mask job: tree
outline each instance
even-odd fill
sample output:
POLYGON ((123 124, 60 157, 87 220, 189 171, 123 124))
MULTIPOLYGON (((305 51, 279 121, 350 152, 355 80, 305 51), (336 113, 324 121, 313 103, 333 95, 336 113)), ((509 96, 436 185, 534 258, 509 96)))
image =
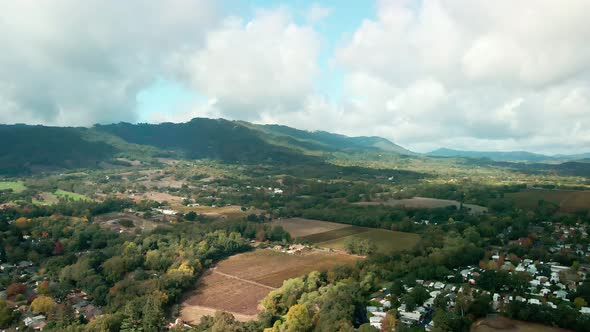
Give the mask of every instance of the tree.
POLYGON ((31 310, 35 313, 42 313, 46 314, 50 312, 55 304, 55 303, 52 298, 44 295, 39 295, 31 304, 31 310))
POLYGON ((388 311, 386 315, 382 322, 381 332, 388 332, 395 331, 397 325, 397 321, 396 314, 394 311, 388 311))
POLYGON ((26 285, 23 283, 13 283, 8 286, 6 292, 8 297, 9 296, 13 296, 19 294, 23 294, 26 290, 26 285))
POLYGON ((296 304, 290 308, 286 316, 285 322, 283 326, 280 330, 282 332, 303 332, 311 330, 313 323, 310 316, 310 313, 306 305, 296 304))
POLYGON ((155 331, 159 331, 164 322, 164 314, 162 308, 162 297, 165 295, 158 291, 154 294, 147 296, 145 304, 143 308, 143 312, 142 327, 145 332, 155 331))
POLYGON ((123 258, 119 256, 115 256, 105 261, 102 265, 104 274, 107 279, 112 282, 115 282, 121 279, 124 274, 127 270, 126 269, 125 262, 123 258))
POLYGON ((0 328, 8 328, 11 324, 17 317, 17 313, 13 311, 13 309, 9 307, 6 301, 1 299, 0 300, 0 328))
POLYGON ((184 215, 184 218, 189 221, 195 221, 197 218, 197 213, 193 211, 190 211, 184 215))
POLYGON ((578 310, 582 308, 582 307, 586 307, 588 304, 584 298, 578 297, 574 299, 574 304, 578 310))

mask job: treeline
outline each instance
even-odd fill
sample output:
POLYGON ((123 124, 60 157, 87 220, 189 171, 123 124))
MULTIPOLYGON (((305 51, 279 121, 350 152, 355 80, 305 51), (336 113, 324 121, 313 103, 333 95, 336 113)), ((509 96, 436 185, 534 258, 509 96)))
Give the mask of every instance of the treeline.
MULTIPOLYGON (((25 293, 29 298, 16 298, 23 304, 32 303, 37 295, 42 306, 33 310, 49 317, 45 331, 160 331, 167 316, 176 314, 178 309, 176 304, 183 292, 194 284, 201 273, 217 261, 230 255, 251 249, 241 231, 254 238, 261 231, 268 232, 268 237, 283 240, 289 236, 284 230, 246 221, 214 222, 203 224, 180 221, 172 227, 158 227, 151 232, 138 234, 115 233, 91 221, 93 214, 119 210, 130 206, 128 201, 110 200, 102 203, 82 202, 72 202, 36 209, 21 208, 2 212, 3 220, 14 220, 10 223, 0 222, 0 258, 4 262, 17 263, 24 260, 32 261, 44 273, 46 280, 33 296, 32 285, 25 285, 18 275, 10 274, 0 278, 3 288, 19 290, 10 297, 25 293), (101 306, 105 314, 88 323, 73 312, 65 299, 72 289, 83 289, 93 303, 101 306)), ((18 317, 13 315, 11 310, 3 310, 0 302, 0 327, 5 328, 17 323, 18 317)))

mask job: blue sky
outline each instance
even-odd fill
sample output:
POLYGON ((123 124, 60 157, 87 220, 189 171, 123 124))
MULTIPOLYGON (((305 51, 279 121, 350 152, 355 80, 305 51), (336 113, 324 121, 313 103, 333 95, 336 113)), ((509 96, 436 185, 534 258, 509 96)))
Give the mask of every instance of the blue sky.
POLYGON ((88 0, 55 0, 51 1, 5 1, 0 12, 0 77, 11 78, 0 82, 0 123, 21 123, 66 126, 91 126, 96 123, 186 121, 197 116, 246 120, 258 123, 276 123, 307 130, 324 130, 352 136, 381 136, 420 153, 442 147, 473 150, 525 150, 544 153, 585 153, 590 145, 590 28, 590 0, 573 0, 558 3, 551 0, 357 0, 353 1, 187 0, 148 1, 88 0))
MULTIPOLYGON (((342 97, 343 71, 333 64, 332 60, 335 49, 343 44, 354 32, 364 19, 375 19, 375 2, 366 0, 348 1, 326 0, 322 1, 306 0, 295 0, 286 2, 267 0, 237 1, 228 0, 222 1, 226 14, 238 16, 251 21, 258 10, 271 10, 281 8, 287 8, 292 14, 295 22, 303 25, 309 23, 308 16, 309 10, 314 6, 318 6, 328 9, 330 14, 313 25, 321 37, 321 49, 318 61, 320 72, 314 86, 316 90, 334 101, 338 100, 342 97)), ((140 91, 137 95, 139 122, 150 122, 156 114, 164 112, 171 114, 185 112, 193 103, 205 102, 206 98, 193 89, 173 80, 165 79, 160 76, 149 86, 140 91)))

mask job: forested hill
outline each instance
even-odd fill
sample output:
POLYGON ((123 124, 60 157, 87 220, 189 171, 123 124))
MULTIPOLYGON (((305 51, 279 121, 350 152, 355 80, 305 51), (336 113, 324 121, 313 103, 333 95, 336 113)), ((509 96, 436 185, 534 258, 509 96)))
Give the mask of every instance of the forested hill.
POLYGON ((138 159, 145 161, 155 157, 166 157, 190 159, 208 158, 231 162, 305 162, 318 159, 334 152, 375 152, 412 154, 412 153, 385 139, 377 137, 351 137, 325 132, 309 132, 284 126, 270 125, 256 125, 241 121, 231 121, 220 119, 196 118, 186 123, 138 124, 123 123, 107 125, 97 125, 91 128, 31 126, 25 125, 0 125, 0 174, 13 175, 33 173, 37 171, 94 167, 98 167, 121 162, 118 158, 138 159))

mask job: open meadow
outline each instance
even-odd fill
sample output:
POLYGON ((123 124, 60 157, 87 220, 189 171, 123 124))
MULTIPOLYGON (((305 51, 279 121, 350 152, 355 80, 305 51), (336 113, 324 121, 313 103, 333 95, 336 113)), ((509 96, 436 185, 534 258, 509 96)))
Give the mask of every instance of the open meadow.
POLYGON ((347 255, 314 251, 310 251, 299 254, 290 254, 268 249, 259 249, 254 251, 231 256, 207 272, 198 282, 197 288, 187 294, 182 303, 181 315, 184 321, 197 324, 203 315, 212 315, 218 310, 230 312, 239 320, 251 320, 256 318, 259 302, 272 290, 281 286, 284 280, 303 275, 313 271, 326 271, 338 265, 349 264, 354 264, 359 258, 347 255))
POLYGON ((4 190, 8 190, 10 189, 14 192, 21 192, 25 190, 26 188, 23 182, 17 181, 2 181, 4 182, 0 182, 0 191, 4 190))
POLYGON ((504 317, 493 317, 491 318, 487 318, 481 319, 473 323, 471 327, 471 332, 570 332, 569 330, 527 322, 509 319, 504 317))
POLYGON ((561 212, 570 213, 582 210, 590 209, 590 191, 559 190, 537 189, 528 190, 514 193, 509 193, 505 194, 505 199, 514 202, 515 205, 521 208, 530 209, 534 209, 538 206, 540 201, 546 201, 557 205, 561 212))

